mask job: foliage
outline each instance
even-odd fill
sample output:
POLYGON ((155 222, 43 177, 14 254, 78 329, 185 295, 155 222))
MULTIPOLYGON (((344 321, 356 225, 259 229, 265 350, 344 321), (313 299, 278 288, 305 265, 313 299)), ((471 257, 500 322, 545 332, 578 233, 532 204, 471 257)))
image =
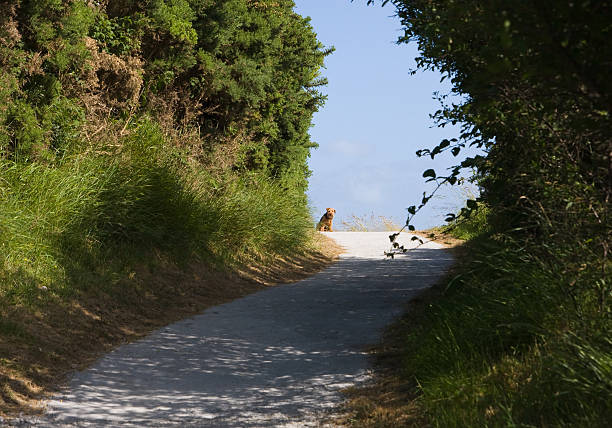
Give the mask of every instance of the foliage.
MULTIPOLYGON (((416 41, 422 54, 417 60, 418 67, 438 69, 453 81, 453 92, 465 96, 466 102, 445 107, 434 114, 440 126, 450 123, 463 123, 463 132, 459 139, 444 140, 432 150, 422 149, 416 154, 433 156, 451 150, 455 156, 467 145, 476 145, 488 151, 486 158, 481 156, 463 161, 458 167, 478 167, 484 199, 493 209, 491 220, 500 232, 519 229, 535 237, 545 233, 558 240, 568 231, 581 238, 596 237, 594 247, 605 252, 607 238, 605 201, 610 200, 609 140, 608 117, 610 82, 607 78, 609 67, 601 50, 610 49, 606 39, 611 27, 603 12, 609 7, 607 2, 587 3, 581 7, 572 2, 556 3, 554 7, 546 8, 539 3, 510 5, 503 2, 482 6, 466 7, 453 1, 394 1, 398 14, 405 26, 405 35, 400 42, 416 41), (558 223, 562 228, 550 227, 558 223)), ((434 170, 427 170, 423 176, 439 181, 434 170)), ((454 167, 448 181, 453 185, 458 169, 454 167)))
POLYGON ((293 251, 305 245, 311 225, 307 211, 277 183, 271 182, 259 172, 242 176, 214 176, 192 163, 185 163, 177 151, 168 150, 168 143, 157 125, 147 120, 137 124, 121 142, 120 150, 103 144, 93 152, 64 157, 60 164, 53 166, 4 160, 1 164, 0 183, 0 247, 2 254, 0 300, 5 304, 34 304, 42 286, 53 295, 68 295, 105 281, 110 283, 114 265, 130 265, 141 261, 130 254, 149 253, 153 248, 177 260, 202 259, 213 265, 227 268, 246 258, 293 251), (270 210, 287 215, 272 217, 270 210))
POLYGON ((325 56, 331 52, 318 41, 308 21, 293 12, 293 1, 211 0, 149 0, 88 2, 83 0, 64 2, 56 0, 32 1, 14 0, 3 3, 0 27, 0 66, 5 76, 1 86, 4 93, 0 107, 0 145, 4 157, 29 161, 49 157, 48 136, 61 120, 61 115, 49 117, 49 105, 71 103, 85 112, 78 118, 92 128, 109 118, 131 117, 149 113, 168 130, 195 130, 202 137, 191 142, 193 151, 211 150, 215 144, 211 140, 247 135, 231 163, 236 171, 262 171, 296 194, 303 194, 309 173, 306 161, 312 146, 308 133, 312 115, 325 99, 317 89, 326 82, 318 76, 325 56))
MULTIPOLYGON (((452 94, 440 97, 443 107, 432 115, 439 125, 462 124, 458 138, 443 140, 435 148, 418 150, 417 156, 459 155, 468 145, 481 148, 486 154, 464 159, 444 175, 428 169, 423 176, 439 185, 456 183, 462 170, 475 168, 481 196, 469 202, 459 215, 449 214, 448 220, 455 223, 458 234, 474 228, 488 250, 475 252, 469 265, 461 266, 462 280, 453 282, 439 303, 434 305, 419 339, 418 352, 405 364, 420 383, 426 410, 439 426, 505 426, 509 425, 604 426, 609 407, 611 375, 609 357, 610 311, 610 202, 612 195, 610 117, 612 90, 610 75, 610 1, 527 2, 432 0, 390 0, 405 29, 399 43, 415 42, 420 49, 417 68, 439 70, 452 84, 452 94)), ((432 196, 424 195, 421 205, 409 207, 408 229, 412 218, 432 196)))
MULTIPOLYGON (((325 99, 318 89, 326 81, 318 76, 325 56, 332 51, 321 46, 308 20, 294 13, 292 0, 9 0, 0 2, 0 329, 2 334, 19 334, 20 326, 2 318, 12 311, 44 314, 50 300, 65 302, 77 296, 89 298, 99 289, 120 300, 122 292, 146 293, 146 290, 118 290, 118 285, 134 266, 150 263, 188 264, 202 262, 212 268, 229 269, 254 258, 261 261, 302 250, 313 235, 305 194, 309 150, 315 146, 308 134, 312 116, 325 99)), ((0 361, 0 379, 4 372, 6 361, 0 361)))

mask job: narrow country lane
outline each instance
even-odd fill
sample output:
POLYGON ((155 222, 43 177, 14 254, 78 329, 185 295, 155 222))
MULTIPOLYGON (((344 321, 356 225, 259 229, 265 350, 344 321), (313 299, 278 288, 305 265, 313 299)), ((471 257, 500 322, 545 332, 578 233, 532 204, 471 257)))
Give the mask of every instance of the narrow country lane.
MULTIPOLYGON (((347 249, 338 263, 316 275, 297 283, 273 287, 229 303, 211 308, 196 316, 165 327, 138 341, 121 347, 102 358, 87 370, 75 374, 66 390, 48 403, 46 416, 17 422, 18 426, 55 427, 59 426, 90 427, 164 427, 169 426, 192 427, 290 427, 321 426, 334 407, 342 401, 342 389, 368 378, 368 358, 365 347, 378 341, 383 328, 402 311, 404 304, 420 290, 433 284, 452 263, 452 257, 437 244, 429 243, 392 260, 385 259, 383 252, 389 248, 388 232, 334 232, 327 234, 347 249)), ((410 235, 401 234, 400 243, 411 246, 410 235)))

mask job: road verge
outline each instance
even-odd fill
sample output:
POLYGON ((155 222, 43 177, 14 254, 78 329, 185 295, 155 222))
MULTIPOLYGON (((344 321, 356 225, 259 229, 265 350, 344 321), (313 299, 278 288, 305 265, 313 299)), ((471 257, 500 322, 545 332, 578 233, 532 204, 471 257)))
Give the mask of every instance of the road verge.
MULTIPOLYGON (((85 368, 102 355, 118 346, 135 340, 162 326, 198 313, 209 307, 224 303, 279 283, 295 282, 324 269, 336 260, 342 249, 330 239, 317 234, 311 247, 304 251, 255 263, 244 264, 229 272, 220 272, 203 263, 193 263, 186 266, 179 266, 166 260, 156 260, 153 267, 141 265, 123 280, 125 292, 120 300, 99 290, 87 290, 64 302, 50 302, 43 311, 33 313, 13 308, 4 308, 3 319, 8 319, 15 328, 15 334, 3 336, 0 345, 0 384, 0 417, 10 417, 22 414, 36 414, 41 412, 43 402, 66 381, 68 373, 85 368)), ((154 253, 150 257, 160 257, 154 253)))

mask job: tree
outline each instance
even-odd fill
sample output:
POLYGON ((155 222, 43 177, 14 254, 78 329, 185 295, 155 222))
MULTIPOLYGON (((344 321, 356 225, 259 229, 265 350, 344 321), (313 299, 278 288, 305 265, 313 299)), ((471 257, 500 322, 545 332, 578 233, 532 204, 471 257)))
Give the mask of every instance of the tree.
POLYGON ((566 1, 509 2, 498 1, 488 2, 444 0, 391 0, 406 31, 399 43, 417 42, 421 54, 417 59, 418 68, 436 69, 452 81, 454 93, 463 96, 464 103, 447 105, 433 115, 440 125, 450 122, 463 124, 463 133, 456 139, 443 141, 438 147, 419 153, 432 155, 451 150, 455 156, 467 145, 476 145, 487 150, 487 157, 468 160, 461 167, 478 167, 484 191, 482 199, 493 208, 492 220, 499 231, 520 230, 541 238, 544 234, 562 241, 568 233, 587 239, 595 235, 606 238, 598 243, 603 252, 607 251, 607 205, 611 198, 612 180, 610 117, 612 102, 610 23, 610 3, 606 1, 589 1, 581 3, 566 1))
POLYGON ((194 152, 209 151, 228 139, 239 141, 239 148, 228 162, 240 173, 255 170, 265 172, 291 190, 303 195, 309 173, 306 161, 313 144, 308 133, 313 114, 325 101, 318 88, 327 82, 319 74, 325 56, 332 52, 318 41, 309 21, 293 12, 294 3, 290 0, 169 0, 39 1, 15 0, 4 4, 0 40, 3 99, 0 103, 0 141, 3 155, 26 160, 59 155, 77 142, 74 136, 82 126, 96 128, 96 123, 111 119, 151 115, 169 132, 196 132, 199 137, 189 140, 194 152))

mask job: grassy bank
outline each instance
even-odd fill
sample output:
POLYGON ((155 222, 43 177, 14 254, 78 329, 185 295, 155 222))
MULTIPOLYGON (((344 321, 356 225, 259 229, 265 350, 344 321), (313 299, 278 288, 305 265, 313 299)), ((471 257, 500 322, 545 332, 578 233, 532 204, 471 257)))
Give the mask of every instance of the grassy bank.
POLYGON ((483 239, 468 244, 469 256, 465 260, 456 280, 446 285, 443 294, 424 311, 421 325, 406 335, 402 377, 417 380, 422 396, 422 408, 434 426, 606 426, 612 408, 610 400, 612 390, 611 327, 606 315, 597 312, 579 313, 574 310, 572 301, 560 286, 564 265, 547 265, 526 255, 523 249, 502 247, 493 240, 483 239))
MULTIPOLYGON (((590 299, 578 293, 570 294, 565 286, 569 256, 561 254, 557 260, 536 258, 535 251, 507 242, 500 242, 494 237, 483 235, 472 239, 457 251, 459 263, 447 278, 412 304, 406 316, 390 329, 384 342, 377 349, 378 375, 375 383, 364 389, 352 390, 347 424, 351 426, 385 427, 404 426, 472 427, 539 426, 603 427, 608 425, 612 407, 612 328, 608 311, 602 309, 596 299, 590 299)), ((584 265, 584 277, 572 287, 585 287, 604 280, 599 270, 584 265)), ((452 232, 458 235, 470 234, 478 225, 471 224, 466 227, 459 226, 452 232)))
POLYGON ((0 324, 0 414, 35 407, 35 400, 42 397, 73 367, 86 363, 103 351, 145 333, 152 328, 260 288, 262 284, 294 279, 320 268, 331 261, 337 249, 321 250, 314 241, 312 222, 304 205, 278 184, 259 174, 213 173, 188 159, 152 122, 143 121, 132 128, 125 138, 66 155, 56 163, 20 163, 3 160, 0 164, 0 324))
POLYGON ((3 279, 2 298, 9 303, 33 304, 43 285, 49 294, 68 295, 88 286, 89 280, 80 277, 95 271, 104 284, 120 267, 113 264, 138 260, 143 249, 154 247, 177 259, 197 257, 223 265, 230 265, 246 257, 281 252, 300 247, 306 242, 311 223, 304 207, 266 177, 255 174, 237 177, 230 174, 212 175, 185 160, 178 149, 174 151, 154 124, 144 122, 130 136, 112 147, 102 145, 86 152, 64 157, 56 166, 40 163, 22 164, 2 160, 0 182, 2 187, 0 213, 2 224, 0 243, 3 254, 3 279))

